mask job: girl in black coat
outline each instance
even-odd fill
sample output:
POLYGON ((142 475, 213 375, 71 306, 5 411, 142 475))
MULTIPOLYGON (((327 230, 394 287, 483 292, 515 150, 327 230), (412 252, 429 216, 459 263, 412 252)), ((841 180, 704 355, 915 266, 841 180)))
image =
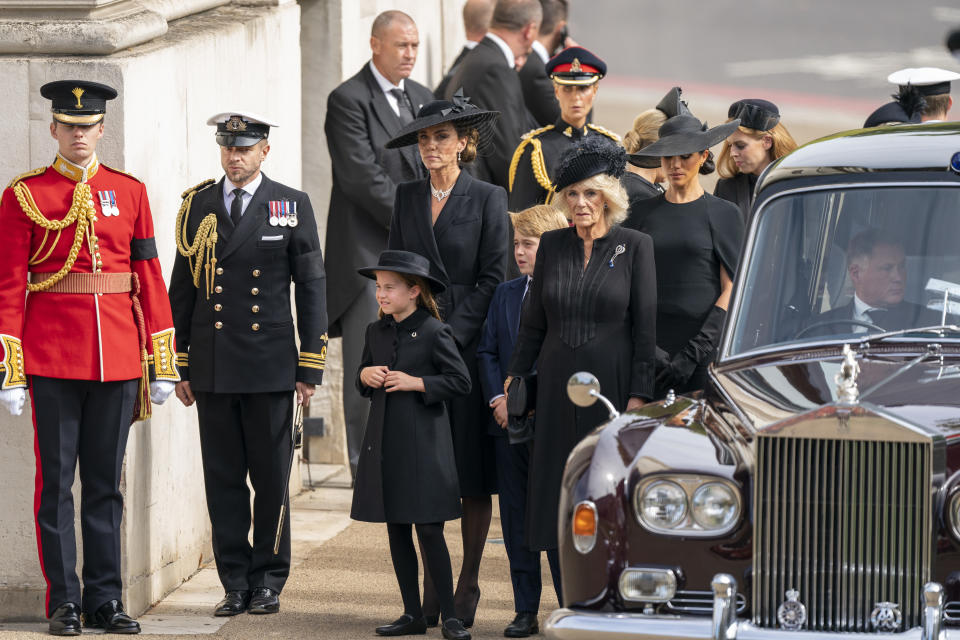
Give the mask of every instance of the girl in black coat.
POLYGON ((365 276, 375 278, 381 319, 369 325, 356 385, 361 393, 373 399, 357 469, 351 517, 357 520, 387 523, 391 555, 404 605, 404 614, 394 623, 375 629, 379 635, 423 634, 427 627, 420 601, 417 558, 411 528, 416 527, 425 563, 433 576, 442 616, 444 637, 461 640, 471 638, 455 615, 451 564, 443 534, 443 522, 460 517, 459 490, 451 435, 444 401, 469 393, 471 384, 468 373, 459 353, 450 327, 441 322, 431 290, 443 291, 443 284, 429 277, 429 262, 421 256, 406 251, 384 251, 377 266, 358 270, 365 276))

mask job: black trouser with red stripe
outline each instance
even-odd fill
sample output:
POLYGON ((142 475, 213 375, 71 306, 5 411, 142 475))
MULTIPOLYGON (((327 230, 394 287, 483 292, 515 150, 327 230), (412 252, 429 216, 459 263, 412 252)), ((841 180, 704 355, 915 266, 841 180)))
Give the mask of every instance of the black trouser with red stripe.
POLYGON ((293 409, 293 392, 241 393, 196 392, 202 457, 208 512, 211 520, 213 549, 219 576, 225 591, 243 590, 265 587, 281 592, 289 573, 291 556, 290 516, 287 508, 278 554, 273 554, 276 529, 290 456, 293 409), (253 512, 251 517, 248 475, 254 491, 253 512), (248 541, 252 519, 253 545, 248 541))
POLYGON ((37 468, 35 508, 41 567, 47 583, 46 611, 48 616, 60 605, 67 602, 79 603, 85 612, 91 613, 108 601, 121 598, 121 522, 124 501, 119 490, 122 464, 138 389, 138 380, 107 382, 73 380, 31 376, 29 383, 35 430, 35 448, 37 468), (75 540, 74 509, 72 489, 78 462, 81 487, 81 524, 83 551, 83 591, 76 573, 77 552, 75 540))

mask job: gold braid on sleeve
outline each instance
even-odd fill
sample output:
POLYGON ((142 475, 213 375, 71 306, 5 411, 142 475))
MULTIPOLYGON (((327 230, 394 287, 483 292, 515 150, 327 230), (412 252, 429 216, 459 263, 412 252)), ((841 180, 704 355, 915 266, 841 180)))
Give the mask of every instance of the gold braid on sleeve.
POLYGON ((28 291, 35 292, 47 289, 60 281, 72 268, 77 258, 85 236, 88 232, 90 226, 96 219, 96 210, 93 204, 89 183, 83 182, 77 183, 74 190, 72 204, 65 217, 60 220, 49 220, 39 210, 27 186, 22 182, 17 182, 12 188, 17 199, 26 216, 37 225, 45 230, 43 242, 30 261, 31 265, 41 262, 49 256, 53 247, 41 258, 37 259, 41 252, 49 231, 56 231, 57 235, 54 244, 59 237, 60 231, 76 223, 74 239, 64 265, 52 276, 40 282, 27 284, 28 291))
MULTIPOLYGON (((521 142, 516 149, 514 153, 509 167, 508 176, 508 191, 512 192, 513 185, 520 160, 527 145, 533 142, 538 149, 540 146, 540 141, 535 138, 540 134, 554 128, 553 123, 540 128, 532 130, 524 134, 521 138, 521 142)), ((549 184, 549 178, 546 182, 549 184)), ((549 191, 549 185, 546 187, 549 191)), ((536 169, 534 169, 535 173, 536 178, 536 169)), ((546 173, 544 167, 544 175, 546 173)))
POLYGON ((182 193, 183 201, 177 215, 176 224, 176 240, 178 252, 187 259, 195 287, 199 288, 201 272, 205 271, 206 296, 209 300, 214 285, 216 260, 215 246, 218 239, 216 214, 211 213, 205 216, 201 221, 191 243, 188 239, 187 229, 189 213, 193 198, 200 191, 215 183, 215 180, 207 180, 182 193))

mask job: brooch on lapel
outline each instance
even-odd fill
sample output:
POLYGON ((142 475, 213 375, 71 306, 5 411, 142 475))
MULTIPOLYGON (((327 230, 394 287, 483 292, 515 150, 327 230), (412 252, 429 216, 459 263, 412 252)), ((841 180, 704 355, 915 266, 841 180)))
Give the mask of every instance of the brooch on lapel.
POLYGON ((624 244, 619 244, 615 249, 613 255, 610 259, 608 265, 610 269, 614 268, 614 262, 617 257, 625 252, 626 248, 624 244))
POLYGON ((412 338, 417 338, 417 333, 418 332, 414 331, 410 333, 411 337, 412 338))

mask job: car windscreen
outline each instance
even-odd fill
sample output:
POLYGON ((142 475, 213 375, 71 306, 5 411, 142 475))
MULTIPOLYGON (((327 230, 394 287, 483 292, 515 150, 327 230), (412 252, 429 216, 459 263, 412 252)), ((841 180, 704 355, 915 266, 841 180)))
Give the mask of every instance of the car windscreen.
POLYGON ((748 262, 741 265, 742 280, 727 355, 733 355, 814 341, 860 339, 867 335, 957 322, 960 311, 960 189, 943 186, 870 186, 796 192, 771 199, 757 213, 748 262))

